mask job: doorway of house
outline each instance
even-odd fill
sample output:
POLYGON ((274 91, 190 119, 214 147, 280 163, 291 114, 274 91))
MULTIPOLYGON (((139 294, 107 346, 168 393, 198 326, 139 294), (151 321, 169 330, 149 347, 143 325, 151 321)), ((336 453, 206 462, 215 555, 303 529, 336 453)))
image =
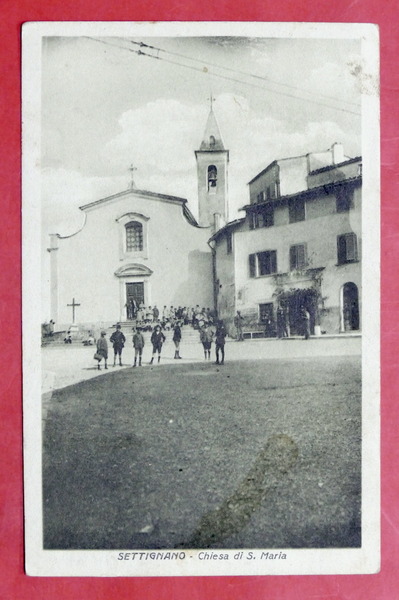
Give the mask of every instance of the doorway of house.
POLYGON ((303 307, 310 313, 310 330, 311 334, 314 334, 314 328, 317 320, 318 298, 318 294, 317 290, 311 288, 309 289, 298 289, 283 293, 279 299, 279 303, 287 316, 289 327, 289 331, 290 335, 304 335, 304 325, 302 311, 303 307))
POLYGON ((261 324, 264 328, 265 337, 275 337, 276 333, 274 314, 274 307, 273 303, 265 303, 259 305, 259 320, 261 324))
POLYGON ((344 284, 342 291, 342 312, 343 330, 345 331, 358 330, 360 325, 359 312, 359 295, 357 286, 352 281, 344 284))

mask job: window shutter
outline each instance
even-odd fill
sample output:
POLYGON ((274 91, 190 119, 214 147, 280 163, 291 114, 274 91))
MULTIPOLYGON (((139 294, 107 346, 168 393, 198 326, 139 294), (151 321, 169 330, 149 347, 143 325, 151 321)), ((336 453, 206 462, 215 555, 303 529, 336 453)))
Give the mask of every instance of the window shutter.
POLYGON ((346 237, 346 260, 350 261, 355 260, 356 260, 357 256, 356 255, 356 238, 355 234, 351 233, 353 234, 348 234, 346 237))
POLYGON ((298 245, 297 248, 297 268, 302 269, 305 265, 305 246, 303 245, 298 245))
POLYGON ((291 247, 290 248, 290 270, 292 270, 296 269, 296 248, 297 247, 293 246, 291 247))
POLYGON ((270 254, 270 273, 276 273, 277 271, 277 252, 275 251, 271 251, 270 254))
POLYGON ((256 275, 256 255, 254 254, 250 254, 249 257, 249 267, 250 277, 255 277, 256 275))

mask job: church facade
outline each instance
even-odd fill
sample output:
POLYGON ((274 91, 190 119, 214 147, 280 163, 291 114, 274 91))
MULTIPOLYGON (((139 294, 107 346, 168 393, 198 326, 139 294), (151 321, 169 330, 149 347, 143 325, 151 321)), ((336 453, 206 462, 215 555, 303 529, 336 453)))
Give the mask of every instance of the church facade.
POLYGON ((108 326, 127 319, 130 301, 149 307, 178 306, 214 308, 213 257, 208 241, 213 232, 227 221, 227 178, 228 152, 224 147, 214 114, 211 108, 200 149, 196 151, 199 205, 199 223, 188 208, 186 199, 137 189, 133 185, 128 189, 114 195, 80 206, 85 218, 82 229, 70 236, 51 235, 50 245, 51 317, 60 329, 67 328, 72 324, 93 329, 108 326))

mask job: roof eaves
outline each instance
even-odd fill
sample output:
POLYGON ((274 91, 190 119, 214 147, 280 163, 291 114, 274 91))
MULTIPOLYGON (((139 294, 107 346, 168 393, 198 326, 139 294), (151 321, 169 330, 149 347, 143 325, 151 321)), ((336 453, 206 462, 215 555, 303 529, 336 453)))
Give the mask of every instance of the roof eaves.
POLYGON ((238 226, 244 222, 245 222, 245 217, 244 217, 237 219, 228 223, 225 225, 211 236, 208 241, 212 241, 215 240, 221 235, 230 229, 234 228, 234 227, 238 226))
POLYGON ((157 193, 144 190, 134 189, 128 189, 113 195, 105 197, 90 203, 83 205, 78 208, 81 210, 86 210, 92 208, 101 204, 132 193, 139 195, 143 195, 154 198, 157 198, 161 200, 172 202, 177 202, 183 204, 187 204, 187 199, 179 197, 157 193))
POLYGON ((328 193, 329 189, 343 185, 346 185, 356 183, 360 183, 362 179, 361 175, 355 177, 339 180, 340 181, 331 182, 315 187, 296 192, 296 193, 278 197, 267 201, 244 205, 240 210, 254 210, 258 207, 265 206, 269 204, 280 204, 288 200, 305 196, 311 196, 321 192, 328 193))

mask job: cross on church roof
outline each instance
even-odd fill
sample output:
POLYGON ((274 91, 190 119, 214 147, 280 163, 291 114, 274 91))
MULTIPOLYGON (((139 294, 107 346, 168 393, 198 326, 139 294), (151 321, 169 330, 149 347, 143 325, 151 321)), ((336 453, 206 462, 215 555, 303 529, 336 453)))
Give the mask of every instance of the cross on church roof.
POLYGON ((129 184, 130 189, 134 189, 136 186, 135 187, 134 176, 134 171, 137 171, 137 168, 132 165, 134 164, 131 164, 129 168, 131 175, 130 186, 129 184))

